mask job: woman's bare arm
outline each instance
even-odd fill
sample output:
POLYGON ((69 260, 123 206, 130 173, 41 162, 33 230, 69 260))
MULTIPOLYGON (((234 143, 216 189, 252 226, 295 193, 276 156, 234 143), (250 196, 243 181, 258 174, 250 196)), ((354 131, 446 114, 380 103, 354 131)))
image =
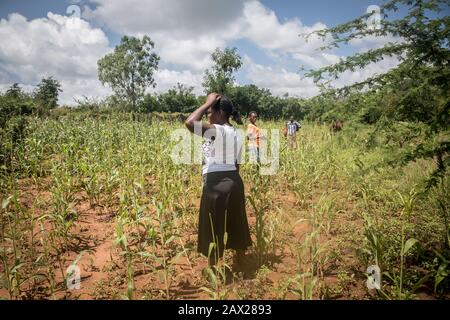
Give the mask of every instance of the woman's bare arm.
MULTIPOLYGON (((194 132, 195 124, 196 122, 200 122, 205 112, 219 100, 221 96, 219 94, 215 93, 210 93, 212 94, 209 94, 205 103, 194 111, 189 116, 185 121, 185 125, 189 131, 193 133, 197 133, 198 132, 194 132)), ((201 122, 201 126, 202 130, 201 134, 203 135, 205 131, 210 130, 215 130, 215 129, 214 125, 205 122, 201 122)))

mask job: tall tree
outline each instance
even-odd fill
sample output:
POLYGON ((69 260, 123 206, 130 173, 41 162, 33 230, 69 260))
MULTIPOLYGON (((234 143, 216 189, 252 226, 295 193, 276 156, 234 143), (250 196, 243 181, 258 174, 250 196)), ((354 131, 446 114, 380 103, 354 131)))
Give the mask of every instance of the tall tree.
POLYGON ((51 77, 43 78, 38 85, 35 92, 35 100, 37 104, 37 108, 38 114, 42 114, 47 112, 52 109, 56 108, 58 104, 59 93, 62 92, 61 85, 59 81, 50 76, 51 77))
POLYGON ((151 86, 156 86, 153 76, 154 71, 158 69, 159 56, 153 52, 154 44, 149 36, 145 36, 141 39, 135 37, 123 36, 119 45, 115 47, 114 52, 106 55, 98 61, 98 76, 103 85, 109 85, 117 96, 126 100, 131 104, 133 110, 136 110, 138 101, 143 98, 146 87, 151 86))
POLYGON ((206 93, 215 92, 223 94, 230 94, 234 79, 233 73, 239 69, 242 65, 241 57, 237 53, 237 48, 225 48, 223 51, 218 48, 211 55, 214 64, 211 70, 205 70, 203 85, 206 93))
MULTIPOLYGON (((391 163, 404 163, 420 158, 436 158, 438 167, 429 180, 430 185, 435 184, 445 173, 450 163, 449 125, 450 121, 450 98, 448 94, 450 87, 450 52, 449 47, 450 19, 448 15, 441 16, 442 12, 448 12, 450 4, 447 0, 392 0, 385 3, 380 9, 381 19, 376 27, 367 22, 376 12, 371 12, 345 23, 332 28, 317 31, 312 34, 333 39, 330 44, 321 49, 327 49, 347 44, 354 39, 368 37, 385 37, 391 35, 398 37, 402 41, 386 43, 383 47, 352 55, 332 65, 308 72, 306 76, 313 77, 316 83, 323 85, 337 78, 347 70, 353 71, 359 68, 363 68, 388 56, 398 57, 400 64, 387 72, 373 76, 363 81, 338 89, 331 89, 331 93, 337 96, 346 95, 350 92, 365 90, 372 92, 382 92, 384 97, 392 97, 395 101, 395 106, 380 110, 384 115, 377 118, 406 121, 418 121, 427 125, 428 131, 424 140, 419 143, 415 149, 408 152, 391 163), (405 16, 398 19, 389 19, 392 13, 398 10, 399 6, 406 6, 408 10, 405 16)), ((385 121, 384 124, 393 124, 393 121, 385 121)))

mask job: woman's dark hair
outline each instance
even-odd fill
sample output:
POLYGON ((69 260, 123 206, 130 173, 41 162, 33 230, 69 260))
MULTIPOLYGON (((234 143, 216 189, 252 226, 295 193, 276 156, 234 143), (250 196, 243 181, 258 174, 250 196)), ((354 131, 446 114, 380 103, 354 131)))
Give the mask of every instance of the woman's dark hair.
POLYGON ((243 124, 239 110, 237 109, 229 98, 223 95, 220 99, 212 108, 214 111, 223 110, 228 118, 229 117, 231 116, 234 121, 239 124, 243 124))

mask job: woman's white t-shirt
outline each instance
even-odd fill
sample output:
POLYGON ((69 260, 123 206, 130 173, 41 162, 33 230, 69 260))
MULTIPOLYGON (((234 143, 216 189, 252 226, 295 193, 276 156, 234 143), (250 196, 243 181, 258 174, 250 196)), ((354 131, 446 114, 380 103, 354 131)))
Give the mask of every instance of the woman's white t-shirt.
POLYGON ((236 171, 236 163, 240 163, 240 160, 243 140, 241 135, 234 127, 227 125, 220 125, 214 124, 215 128, 215 135, 211 132, 206 131, 204 135, 205 141, 202 145, 203 158, 202 169, 202 174, 213 172, 226 171, 236 171))

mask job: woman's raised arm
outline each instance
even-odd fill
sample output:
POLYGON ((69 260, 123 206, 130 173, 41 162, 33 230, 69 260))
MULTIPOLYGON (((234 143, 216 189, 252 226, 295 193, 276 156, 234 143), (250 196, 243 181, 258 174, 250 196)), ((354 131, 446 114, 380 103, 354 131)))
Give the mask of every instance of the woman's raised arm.
MULTIPOLYGON (((207 98, 205 103, 194 111, 189 116, 185 121, 185 125, 190 132, 195 133, 199 132, 194 132, 195 124, 196 122, 200 122, 205 112, 218 101, 222 97, 216 93, 210 93, 207 98)), ((203 135, 206 130, 215 129, 214 125, 205 122, 201 122, 201 126, 202 130, 201 134, 203 135)))

